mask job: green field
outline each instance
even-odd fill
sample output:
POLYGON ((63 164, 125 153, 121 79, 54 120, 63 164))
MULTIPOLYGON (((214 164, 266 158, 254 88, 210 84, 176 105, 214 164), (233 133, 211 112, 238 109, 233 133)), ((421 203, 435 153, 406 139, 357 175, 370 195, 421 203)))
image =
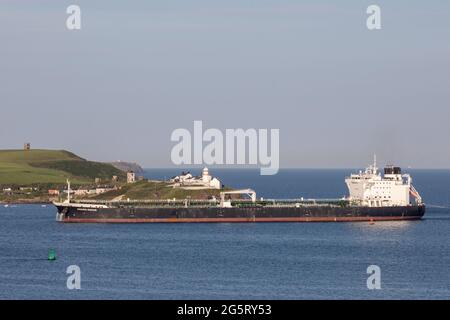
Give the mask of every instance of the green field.
POLYGON ((110 181, 113 175, 118 175, 123 181, 125 178, 125 173, 115 168, 109 164, 88 161, 79 157, 72 153, 62 150, 0 150, 0 185, 5 186, 22 186, 52 184, 64 184, 68 178, 75 184, 92 184, 95 178, 98 178, 110 181))
POLYGON ((0 150, 0 187, 7 187, 16 188, 15 192, 11 194, 0 192, 0 202, 43 201, 49 201, 47 190, 55 188, 60 189, 65 185, 66 179, 70 179, 73 186, 93 185, 95 178, 100 178, 106 183, 111 182, 112 176, 117 175, 122 183, 119 183, 120 189, 92 197, 89 199, 110 200, 119 197, 136 200, 147 199, 183 199, 187 198, 198 199, 207 199, 213 196, 218 198, 221 190, 187 190, 171 187, 168 182, 148 181, 141 181, 131 184, 123 184, 126 180, 126 174, 110 164, 88 161, 66 151, 46 150, 0 150), (28 186, 38 187, 36 191, 28 192, 18 191, 17 187, 25 187, 28 186))

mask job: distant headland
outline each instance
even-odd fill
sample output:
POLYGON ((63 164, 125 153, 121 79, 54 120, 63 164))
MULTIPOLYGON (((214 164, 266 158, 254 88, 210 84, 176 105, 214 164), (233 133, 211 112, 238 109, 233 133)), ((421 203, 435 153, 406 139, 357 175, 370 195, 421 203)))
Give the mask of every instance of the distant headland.
POLYGON ((111 165, 120 170, 126 172, 132 171, 138 175, 142 175, 144 174, 144 170, 143 169, 139 164, 132 162, 119 161, 115 161, 110 163, 111 165))
POLYGON ((0 203, 47 203, 61 199, 67 196, 66 181, 70 179, 72 187, 72 198, 113 200, 128 199, 179 199, 189 197, 203 199, 219 196, 219 190, 210 189, 192 190, 174 187, 174 184, 167 181, 146 180, 143 176, 143 169, 135 163, 121 161, 106 163, 86 160, 69 151, 59 150, 31 149, 30 144, 25 144, 23 149, 13 150, 0 150, 0 203))

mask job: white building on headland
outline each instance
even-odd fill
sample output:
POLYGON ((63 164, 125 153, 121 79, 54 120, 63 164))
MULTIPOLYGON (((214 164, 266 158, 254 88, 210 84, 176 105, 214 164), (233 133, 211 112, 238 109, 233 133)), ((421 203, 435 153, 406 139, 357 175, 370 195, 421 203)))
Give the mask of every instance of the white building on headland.
POLYGON ((136 181, 136 176, 134 171, 128 171, 127 174, 127 183, 135 183, 136 181))
POLYGON ((349 200, 360 202, 361 205, 366 205, 371 207, 392 206, 406 206, 411 204, 410 194, 415 198, 417 203, 421 203, 421 198, 419 194, 412 185, 412 177, 408 174, 402 174, 400 167, 388 166, 384 169, 384 177, 380 174, 376 165, 376 157, 373 165, 369 166, 365 171, 361 171, 357 174, 353 174, 345 180, 349 190, 349 200))
POLYGON ((172 182, 174 187, 179 187, 187 189, 221 189, 222 184, 217 178, 213 177, 209 174, 209 170, 205 167, 202 171, 202 175, 198 177, 194 177, 190 172, 184 172, 180 175, 174 177, 169 181, 172 182))

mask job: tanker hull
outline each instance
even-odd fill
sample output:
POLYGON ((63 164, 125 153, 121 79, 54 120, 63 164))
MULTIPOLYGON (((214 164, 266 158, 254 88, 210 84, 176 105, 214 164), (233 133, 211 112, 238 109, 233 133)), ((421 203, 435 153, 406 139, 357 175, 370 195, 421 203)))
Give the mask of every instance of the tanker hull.
POLYGON ((425 205, 419 205, 384 207, 372 207, 356 206, 352 207, 320 206, 280 207, 234 207, 230 208, 216 207, 179 207, 175 208, 153 207, 116 207, 96 208, 78 207, 73 204, 68 205, 58 204, 57 209, 57 221, 72 223, 176 223, 205 222, 209 223, 248 222, 341 222, 374 221, 415 220, 421 219, 425 212, 425 205))

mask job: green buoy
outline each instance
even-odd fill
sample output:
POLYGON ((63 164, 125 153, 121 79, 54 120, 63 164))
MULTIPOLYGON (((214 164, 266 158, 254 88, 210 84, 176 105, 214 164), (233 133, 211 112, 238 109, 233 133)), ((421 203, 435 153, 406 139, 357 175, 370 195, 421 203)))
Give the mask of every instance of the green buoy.
POLYGON ((56 253, 54 249, 51 249, 48 254, 48 259, 49 261, 53 261, 56 260, 56 253))

